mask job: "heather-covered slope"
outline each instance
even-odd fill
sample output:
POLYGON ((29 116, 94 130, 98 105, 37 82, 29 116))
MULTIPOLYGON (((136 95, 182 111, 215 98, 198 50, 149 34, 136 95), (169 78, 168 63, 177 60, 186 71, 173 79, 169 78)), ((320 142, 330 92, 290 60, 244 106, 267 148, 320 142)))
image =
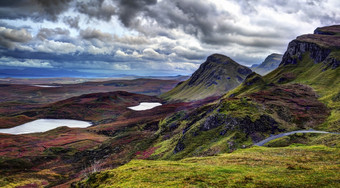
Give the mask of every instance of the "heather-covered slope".
POLYGON ((282 54, 278 54, 274 53, 270 55, 261 63, 261 64, 254 67, 251 67, 251 70, 261 75, 264 75, 272 71, 278 67, 281 62, 283 56, 282 54))
POLYGON ((187 101, 191 101, 203 99, 207 97, 216 96, 221 96, 226 92, 238 86, 245 78, 248 75, 252 72, 250 69, 244 66, 240 65, 228 57, 223 55, 218 54, 214 54, 209 56, 206 61, 202 64, 198 70, 194 72, 192 76, 186 81, 179 84, 173 89, 161 95, 161 97, 167 100, 173 101, 178 100, 187 101))

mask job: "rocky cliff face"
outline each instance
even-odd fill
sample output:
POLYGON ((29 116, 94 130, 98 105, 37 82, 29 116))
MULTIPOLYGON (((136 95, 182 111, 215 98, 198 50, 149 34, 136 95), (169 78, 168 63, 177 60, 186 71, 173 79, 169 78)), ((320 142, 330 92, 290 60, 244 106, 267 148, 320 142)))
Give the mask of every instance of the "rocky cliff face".
POLYGON ((178 85, 172 90, 160 96, 169 100, 180 100, 189 101, 198 100, 213 96, 219 96, 241 84, 248 74, 252 73, 251 69, 244 66, 240 65, 230 58, 226 56, 219 54, 214 54, 209 56, 205 62, 200 66, 198 70, 194 72, 192 76, 186 81, 178 85))
POLYGON ((319 28, 315 29, 314 34, 309 34, 300 36, 296 39, 290 42, 281 62, 280 66, 290 65, 291 64, 297 64, 298 60, 302 60, 304 54, 308 53, 310 58, 314 60, 314 63, 318 63, 322 62, 326 65, 325 69, 330 68, 334 69, 340 66, 340 57, 339 53, 340 45, 340 26, 328 26, 330 27, 319 28))

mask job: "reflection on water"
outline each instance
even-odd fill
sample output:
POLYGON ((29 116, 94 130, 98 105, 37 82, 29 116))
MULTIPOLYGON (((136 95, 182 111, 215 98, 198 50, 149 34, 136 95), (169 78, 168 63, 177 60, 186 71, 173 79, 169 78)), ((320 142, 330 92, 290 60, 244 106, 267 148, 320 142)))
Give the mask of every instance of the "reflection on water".
POLYGON ((137 111, 148 110, 153 108, 157 106, 161 106, 163 104, 156 102, 143 102, 139 104, 139 105, 131 107, 127 107, 130 109, 137 111))
POLYGON ((0 129, 0 133, 17 134, 35 133, 39 132, 43 132, 54 129, 58 127, 65 126, 72 128, 84 128, 88 127, 92 125, 90 122, 76 120, 62 119, 38 119, 12 128, 2 129, 0 129))

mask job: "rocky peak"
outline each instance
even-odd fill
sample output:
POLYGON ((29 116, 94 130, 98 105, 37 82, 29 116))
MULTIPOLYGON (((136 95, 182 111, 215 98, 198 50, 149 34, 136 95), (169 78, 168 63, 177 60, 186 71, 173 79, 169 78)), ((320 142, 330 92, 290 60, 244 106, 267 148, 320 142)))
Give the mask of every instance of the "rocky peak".
MULTIPOLYGON (((214 82, 221 79, 221 76, 228 75, 225 73, 230 72, 236 72, 239 74, 246 76, 253 72, 248 68, 237 63, 229 57, 224 55, 218 54, 213 54, 208 57, 206 61, 202 64, 201 65, 198 70, 194 72, 194 73, 190 79, 188 85, 199 85, 202 81, 206 81, 207 85, 211 85, 211 82, 214 82)), ((242 80, 244 79, 243 77, 242 80)))
POLYGON ((251 69, 247 67, 241 65, 236 62, 229 57, 219 54, 213 54, 206 58, 205 62, 200 65, 199 69, 194 72, 190 78, 186 81, 177 86, 172 90, 162 95, 163 98, 173 100, 184 100, 188 101, 204 99, 205 97, 219 96, 236 87, 246 78, 246 76, 252 73, 251 69))
POLYGON ((232 63, 230 64, 239 65, 236 62, 229 57, 221 54, 213 54, 211 55, 207 58, 206 63, 210 63, 225 64, 232 63))

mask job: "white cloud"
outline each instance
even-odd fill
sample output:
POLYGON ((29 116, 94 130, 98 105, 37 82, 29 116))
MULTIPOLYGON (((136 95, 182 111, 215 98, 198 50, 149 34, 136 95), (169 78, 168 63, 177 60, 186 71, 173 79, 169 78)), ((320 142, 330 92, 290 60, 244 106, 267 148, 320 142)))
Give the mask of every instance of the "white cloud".
POLYGON ((147 48, 143 50, 143 57, 146 58, 156 59, 160 59, 164 58, 164 55, 162 55, 154 50, 155 49, 149 48, 147 48))
POLYGON ((0 60, 0 65, 3 66, 9 66, 14 67, 12 66, 21 67, 27 67, 44 68, 50 68, 54 67, 50 64, 50 62, 44 60, 30 59, 17 59, 9 57, 1 57, 0 60))
POLYGON ((51 40, 45 40, 35 48, 39 51, 42 52, 43 52, 59 54, 67 54, 74 53, 78 51, 83 51, 83 48, 79 46, 75 46, 74 44, 66 42, 63 42, 51 40))
POLYGON ((122 64, 115 64, 117 63, 113 64, 112 68, 113 66, 113 69, 118 70, 122 70, 126 71, 127 70, 131 70, 131 69, 128 65, 122 64))

